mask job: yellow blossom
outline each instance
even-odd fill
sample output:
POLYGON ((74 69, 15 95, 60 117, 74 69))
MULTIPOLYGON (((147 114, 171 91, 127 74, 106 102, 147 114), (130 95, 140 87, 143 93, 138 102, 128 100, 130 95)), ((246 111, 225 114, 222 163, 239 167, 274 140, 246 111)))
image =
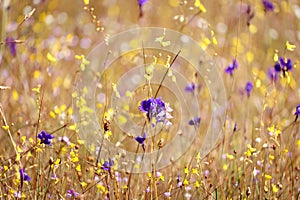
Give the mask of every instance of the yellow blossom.
POLYGON ((194 6, 199 8, 200 11, 204 13, 207 12, 206 8, 204 6, 200 1, 201 0, 195 0, 194 6))
POLYGON ((265 179, 269 180, 272 179, 272 176, 267 174, 265 174, 265 179))
POLYGON ((292 44, 288 41, 286 43, 286 49, 289 51, 294 51, 296 47, 296 45, 292 44))
POLYGON ((230 154, 226 154, 226 156, 229 160, 233 160, 235 157, 234 156, 230 154))
POLYGON ((187 174, 189 173, 189 170, 187 166, 184 168, 184 173, 187 174))
POLYGON ((200 186, 199 182, 197 180, 194 185, 195 185, 196 188, 199 188, 200 186))
POLYGON ((189 182, 186 178, 183 182, 184 187, 185 186, 189 185, 189 182))
POLYGON ((275 193, 277 193, 279 189, 278 188, 276 185, 272 184, 272 191, 275 193))

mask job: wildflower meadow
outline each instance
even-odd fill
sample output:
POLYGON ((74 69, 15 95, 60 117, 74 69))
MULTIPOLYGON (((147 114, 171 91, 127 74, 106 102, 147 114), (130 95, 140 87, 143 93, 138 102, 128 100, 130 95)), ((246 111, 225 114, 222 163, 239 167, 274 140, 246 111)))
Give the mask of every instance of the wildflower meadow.
POLYGON ((221 1, 183 0, 0 0, 0 193, 0 199, 82 199, 133 200, 172 199, 176 200, 261 199, 300 199, 300 69, 300 2, 296 0, 227 0, 221 1))

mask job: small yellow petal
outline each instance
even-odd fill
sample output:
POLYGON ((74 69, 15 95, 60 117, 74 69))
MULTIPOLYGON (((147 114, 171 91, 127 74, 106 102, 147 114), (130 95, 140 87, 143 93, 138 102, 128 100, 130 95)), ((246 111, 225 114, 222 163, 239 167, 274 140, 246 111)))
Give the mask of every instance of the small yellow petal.
POLYGON ((56 63, 57 60, 56 59, 52 54, 48 53, 47 54, 47 58, 50 62, 55 63, 56 63))
POLYGON ((9 128, 9 126, 2 126, 2 127, 6 132, 9 128))
POLYGON ((294 51, 296 47, 297 46, 288 42, 290 41, 287 41, 286 44, 286 49, 289 51, 294 51))
POLYGON ((77 173, 78 172, 81 172, 81 167, 79 163, 76 168, 77 173))
POLYGON ((200 11, 204 13, 207 11, 203 4, 199 1, 201 0, 195 0, 194 6, 199 8, 200 11))

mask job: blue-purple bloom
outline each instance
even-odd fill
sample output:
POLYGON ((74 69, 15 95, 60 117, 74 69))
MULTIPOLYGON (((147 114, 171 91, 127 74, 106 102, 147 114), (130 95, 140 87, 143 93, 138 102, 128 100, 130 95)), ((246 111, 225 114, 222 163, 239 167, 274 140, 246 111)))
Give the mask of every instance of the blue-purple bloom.
POLYGON ((146 139, 146 134, 145 132, 143 136, 137 136, 135 139, 142 147, 145 152, 145 146, 144 142, 146 139))
POLYGON ((293 65, 291 59, 287 59, 280 57, 279 60, 279 62, 276 62, 274 66, 275 71, 278 72, 282 71, 283 73, 284 78, 286 74, 286 72, 287 72, 291 70, 292 70, 293 65))
POLYGON ((102 166, 102 169, 108 171, 110 171, 112 166, 114 165, 114 161, 109 158, 109 160, 104 162, 102 166))
POLYGON ((199 126, 201 119, 200 117, 195 116, 193 120, 192 118, 188 123, 189 125, 194 126, 199 126))
POLYGON ((53 135, 46 133, 48 132, 42 131, 38 134, 37 138, 38 137, 39 140, 40 138, 41 144, 44 144, 51 145, 52 140, 54 137, 53 135))
POLYGON ((16 56, 16 43, 14 39, 10 37, 7 37, 5 41, 8 46, 9 46, 11 55, 14 56, 16 56))
POLYGON ((249 81, 246 83, 245 90, 246 92, 248 97, 249 97, 251 92, 253 88, 253 84, 249 81))
POLYGON ((195 84, 193 83, 188 83, 186 87, 185 86, 185 91, 188 92, 194 92, 195 88, 195 84))
POLYGON ((297 108, 296 106, 296 110, 295 114, 296 116, 295 120, 296 122, 300 114, 300 104, 298 104, 297 108))
POLYGON ((148 99, 144 100, 140 103, 139 110, 147 114, 146 115, 148 120, 151 121, 154 119, 155 119, 155 123, 163 122, 166 125, 171 125, 171 123, 168 119, 172 118, 171 114, 169 113, 173 111, 172 110, 169 106, 169 105, 164 102, 161 98, 150 98, 148 99))
POLYGON ((67 197, 70 198, 76 197, 80 194, 73 189, 71 189, 67 191, 67 197))
POLYGON ((262 3, 264 7, 265 12, 269 11, 273 11, 274 10, 274 6, 272 2, 268 0, 262 0, 262 3))
POLYGON ((30 182, 31 178, 27 175, 27 172, 26 174, 24 168, 23 168, 19 170, 20 177, 21 187, 23 186, 23 182, 25 181, 30 182))
POLYGON ((138 0, 138 2, 139 6, 143 6, 148 0, 138 0))
POLYGON ((236 60, 237 59, 233 59, 232 63, 228 65, 226 69, 225 68, 225 72, 231 75, 232 76, 233 75, 233 71, 238 68, 238 64, 236 60))
POLYGON ((143 12, 143 8, 142 10, 143 5, 149 0, 138 0, 139 10, 139 17, 141 18, 142 17, 144 13, 143 12))

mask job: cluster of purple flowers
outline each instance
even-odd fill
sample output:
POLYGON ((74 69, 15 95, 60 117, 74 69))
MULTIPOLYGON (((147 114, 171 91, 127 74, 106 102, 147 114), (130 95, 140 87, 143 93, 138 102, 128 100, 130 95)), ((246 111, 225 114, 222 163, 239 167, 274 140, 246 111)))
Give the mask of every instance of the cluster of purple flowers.
POLYGON ((143 100, 140 104, 139 108, 142 112, 146 113, 147 118, 149 121, 150 122, 154 122, 151 120, 155 120, 155 123, 152 123, 153 126, 158 123, 161 122, 165 124, 166 125, 171 125, 171 123, 168 119, 172 118, 170 112, 172 112, 172 108, 167 104, 160 98, 148 98, 150 99, 143 100))
POLYGON ((287 72, 292 70, 293 66, 291 59, 287 59, 287 58, 280 57, 278 61, 277 61, 273 67, 268 69, 267 74, 269 78, 272 82, 276 82, 278 78, 278 74, 282 72, 284 78, 285 76, 286 78, 287 72))
POLYGON ((101 168, 106 171, 110 171, 112 166, 114 165, 114 161, 113 160, 109 158, 109 160, 104 162, 101 168))
POLYGON ((238 64, 236 59, 233 59, 232 63, 228 65, 226 69, 225 70, 226 73, 231 75, 232 76, 233 75, 233 71, 238 68, 238 64))
POLYGON ((40 139, 41 144, 51 145, 52 140, 54 137, 54 136, 44 131, 42 131, 38 134, 37 138, 38 136, 38 139, 40 139))
POLYGON ((276 62, 274 66, 275 71, 278 73, 282 72, 284 77, 285 77, 287 72, 291 70, 292 70, 293 66, 291 59, 288 59, 280 57, 279 60, 279 62, 276 62))
POLYGON ((79 193, 74 190, 75 189, 71 189, 67 191, 67 195, 65 195, 69 198, 74 198, 80 195, 79 194, 79 193))

